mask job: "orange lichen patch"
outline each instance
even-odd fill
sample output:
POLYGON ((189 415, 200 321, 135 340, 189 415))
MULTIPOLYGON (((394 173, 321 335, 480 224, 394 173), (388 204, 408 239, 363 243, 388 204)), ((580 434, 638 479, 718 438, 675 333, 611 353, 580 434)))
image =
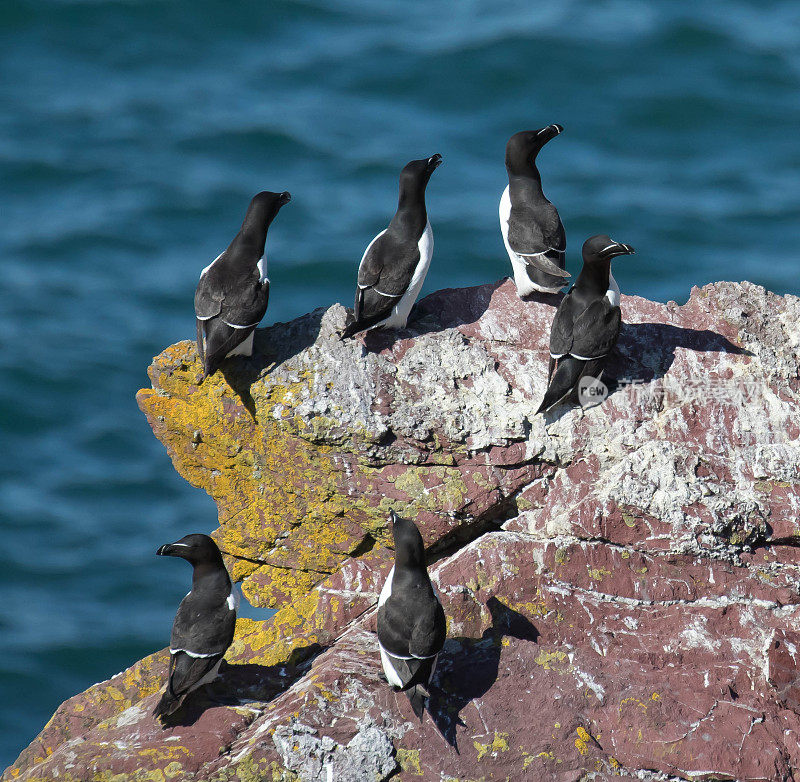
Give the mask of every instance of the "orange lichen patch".
MULTIPOLYGON (((238 619, 234 642, 227 656, 231 662, 247 659, 265 665, 284 664, 299 649, 318 643, 324 646, 342 631, 347 624, 370 607, 376 598, 368 592, 353 593, 345 588, 342 592, 341 579, 335 574, 316 585, 310 583, 307 589, 302 588, 303 572, 271 568, 280 571, 284 578, 298 578, 290 585, 296 590, 294 598, 283 605, 269 622, 260 622, 244 619, 238 619)), ((383 551, 360 558, 360 583, 363 589, 376 588, 369 580, 385 566, 385 556, 383 551)), ((261 574, 257 573, 244 584, 245 593, 261 574)), ((268 571, 264 576, 272 575, 268 571)))
POLYGON ((294 611, 288 607, 277 613, 271 622, 264 622, 245 619, 238 619, 234 640, 226 655, 226 660, 231 663, 254 663, 268 667, 282 665, 291 665, 297 651, 313 645, 318 640, 315 628, 306 621, 308 615, 313 615, 313 607, 316 603, 312 594, 306 605, 298 606, 294 611))
POLYGON ((579 751, 581 755, 585 755, 588 753, 590 744, 596 743, 596 739, 583 727, 576 728, 577 737, 574 742, 575 747, 579 751))
POLYGON ((314 435, 292 409, 306 397, 314 376, 305 371, 295 383, 261 382, 252 385, 250 409, 219 372, 198 387, 199 368, 193 343, 182 342, 167 349, 155 359, 149 371, 155 389, 141 389, 136 399, 170 456, 177 471, 193 485, 205 489, 218 504, 220 528, 214 533, 235 579, 243 579, 246 596, 258 606, 271 606, 305 592, 335 570, 369 540, 370 529, 386 527, 383 512, 349 499, 342 485, 341 450, 310 441, 303 436, 314 435))
POLYGON ((281 595, 297 595, 310 592, 322 576, 318 573, 313 573, 285 568, 276 568, 269 565, 262 565, 249 576, 242 584, 243 593, 251 604, 257 607, 271 607, 281 595))

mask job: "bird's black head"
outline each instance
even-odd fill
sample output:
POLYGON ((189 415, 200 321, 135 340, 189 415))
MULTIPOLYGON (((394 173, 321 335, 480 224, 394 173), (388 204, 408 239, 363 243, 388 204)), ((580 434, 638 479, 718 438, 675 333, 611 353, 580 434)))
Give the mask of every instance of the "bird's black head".
POLYGON ((287 192, 278 192, 262 191, 252 198, 240 230, 234 238, 228 248, 229 257, 234 258, 247 265, 254 264, 264 251, 268 229, 281 207, 291 201, 291 195, 287 192))
POLYGON ((397 515, 394 511, 390 511, 390 519, 393 531, 395 554, 395 563, 397 567, 425 568, 424 544, 420 533, 414 523, 397 515))
POLYGON ((280 192, 262 191, 254 196, 251 201, 248 210, 248 217, 252 212, 256 220, 264 221, 269 225, 277 214, 280 208, 291 201, 291 195, 288 191, 280 192))
POLYGON ((553 124, 546 127, 531 131, 524 131, 514 134, 506 144, 506 167, 510 175, 525 175, 535 164, 536 157, 543 146, 553 138, 563 132, 563 126, 557 124, 553 124))
POLYGON ((589 264, 598 263, 610 263, 611 259, 618 256, 634 254, 635 250, 632 246, 614 241, 607 235, 595 235, 586 240, 582 249, 582 254, 584 262, 589 264))
POLYGON ((410 161, 402 170, 400 176, 400 182, 401 190, 407 187, 410 189, 425 188, 432 174, 441 163, 443 159, 441 155, 437 153, 431 157, 423 159, 410 161))
POLYGON ((175 543, 162 545, 157 551, 157 555, 179 557, 187 560, 194 566, 223 564, 222 556, 217 545, 212 538, 204 534, 188 534, 175 543))

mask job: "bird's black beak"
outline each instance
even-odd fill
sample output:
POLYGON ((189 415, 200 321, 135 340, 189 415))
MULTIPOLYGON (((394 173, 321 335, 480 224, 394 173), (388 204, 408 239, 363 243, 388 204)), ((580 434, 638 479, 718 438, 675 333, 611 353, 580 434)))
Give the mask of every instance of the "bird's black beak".
POLYGON ((394 549, 396 545, 395 536, 396 527, 395 527, 398 517, 394 510, 390 510, 389 515, 389 519, 392 529, 392 535, 393 541, 391 546, 389 546, 390 549, 394 549))
POLYGON ((291 194, 287 191, 285 191, 280 194, 280 206, 285 205, 291 201, 291 194))
POLYGON ((427 164, 427 169, 431 172, 437 168, 443 161, 442 155, 437 153, 428 159, 427 164))
POLYGON ((633 247, 627 244, 615 242, 605 255, 608 258, 618 257, 618 256, 635 254, 635 251, 633 247))
POLYGON ((164 544, 157 550, 156 554, 160 556, 175 556, 176 552, 174 544, 164 544))
POLYGON ((553 124, 541 129, 537 134, 537 139, 542 145, 548 142, 563 132, 564 128, 558 124, 553 124))

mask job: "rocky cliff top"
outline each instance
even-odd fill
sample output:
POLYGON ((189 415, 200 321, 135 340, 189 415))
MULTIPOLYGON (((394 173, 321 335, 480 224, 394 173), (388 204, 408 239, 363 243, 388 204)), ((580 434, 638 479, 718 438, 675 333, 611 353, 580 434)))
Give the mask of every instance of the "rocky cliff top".
POLYGON ((776 296, 753 284, 720 283, 695 290, 684 307, 622 296, 624 326, 607 374, 611 394, 601 406, 534 415, 545 388, 549 327, 560 296, 519 300, 510 281, 473 288, 439 291, 419 303, 407 330, 341 341, 346 310, 338 305, 257 332, 254 358, 230 360, 227 369, 204 382, 193 342, 180 342, 156 357, 137 400, 180 474, 217 500, 220 526, 215 536, 250 602, 279 609, 271 623, 241 620, 222 675, 194 705, 184 725, 162 731, 150 715, 167 668, 163 651, 65 703, 3 779, 170 779, 223 780, 542 779, 789 779, 800 762, 800 691, 797 679, 798 562, 800 298, 776 296), (448 618, 448 638, 434 681, 430 713, 422 724, 383 681, 373 630, 376 595, 391 563, 388 508, 417 520, 448 618))

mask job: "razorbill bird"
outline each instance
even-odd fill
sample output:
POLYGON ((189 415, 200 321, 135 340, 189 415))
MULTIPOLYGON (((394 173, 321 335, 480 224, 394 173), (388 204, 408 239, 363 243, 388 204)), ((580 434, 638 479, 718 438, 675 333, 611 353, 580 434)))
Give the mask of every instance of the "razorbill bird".
POLYGON ((269 294, 265 245, 268 228, 282 206, 292 199, 288 192, 277 193, 265 191, 254 196, 250 203, 241 228, 228 247, 208 266, 202 270, 195 294, 195 309, 197 321, 197 345, 204 372, 201 381, 216 371, 226 357, 234 355, 252 356, 254 331, 266 312, 269 294))
POLYGON ((428 182, 433 172, 442 163, 442 155, 436 154, 429 158, 409 162, 402 170, 399 180, 399 201, 397 210, 388 227, 379 233, 367 246, 359 266, 353 319, 349 321, 342 335, 343 338, 376 327, 403 328, 424 282, 433 255, 433 234, 426 210, 425 193, 428 182))
POLYGON ((504 243, 512 265, 516 287, 520 296, 527 296, 534 292, 557 293, 566 285, 565 278, 570 276, 565 270, 565 254, 566 244, 565 231, 556 208, 543 194, 540 174, 536 165, 537 155, 544 145, 563 131, 562 125, 554 124, 541 129, 516 133, 509 140, 506 146, 505 161, 509 182, 501 197, 499 208, 500 225, 504 243))
POLYGON ((576 281, 559 305, 552 324, 549 347, 550 353, 547 390, 537 413, 548 410, 574 393, 581 378, 587 376, 600 379, 609 354, 617 341, 621 325, 620 290, 610 270, 611 260, 616 257, 635 253, 632 246, 614 241, 608 235, 596 235, 586 240, 582 248, 583 268, 576 281))
POLYGON ((156 553, 163 556, 181 557, 193 565, 192 589, 181 601, 172 626, 170 646, 170 663, 167 687, 153 713, 163 721, 179 709, 187 695, 215 678, 225 652, 233 640, 236 618, 236 600, 230 579, 217 545, 209 536, 202 534, 191 534, 174 543, 161 546, 156 553))
POLYGON ((429 577, 425 564, 423 540, 415 524, 390 511, 395 547, 395 564, 389 574, 381 592, 378 603, 377 632, 383 669, 388 682, 397 690, 405 691, 418 718, 423 718, 428 684, 434 672, 437 658, 444 644, 446 633, 445 615, 429 577))

